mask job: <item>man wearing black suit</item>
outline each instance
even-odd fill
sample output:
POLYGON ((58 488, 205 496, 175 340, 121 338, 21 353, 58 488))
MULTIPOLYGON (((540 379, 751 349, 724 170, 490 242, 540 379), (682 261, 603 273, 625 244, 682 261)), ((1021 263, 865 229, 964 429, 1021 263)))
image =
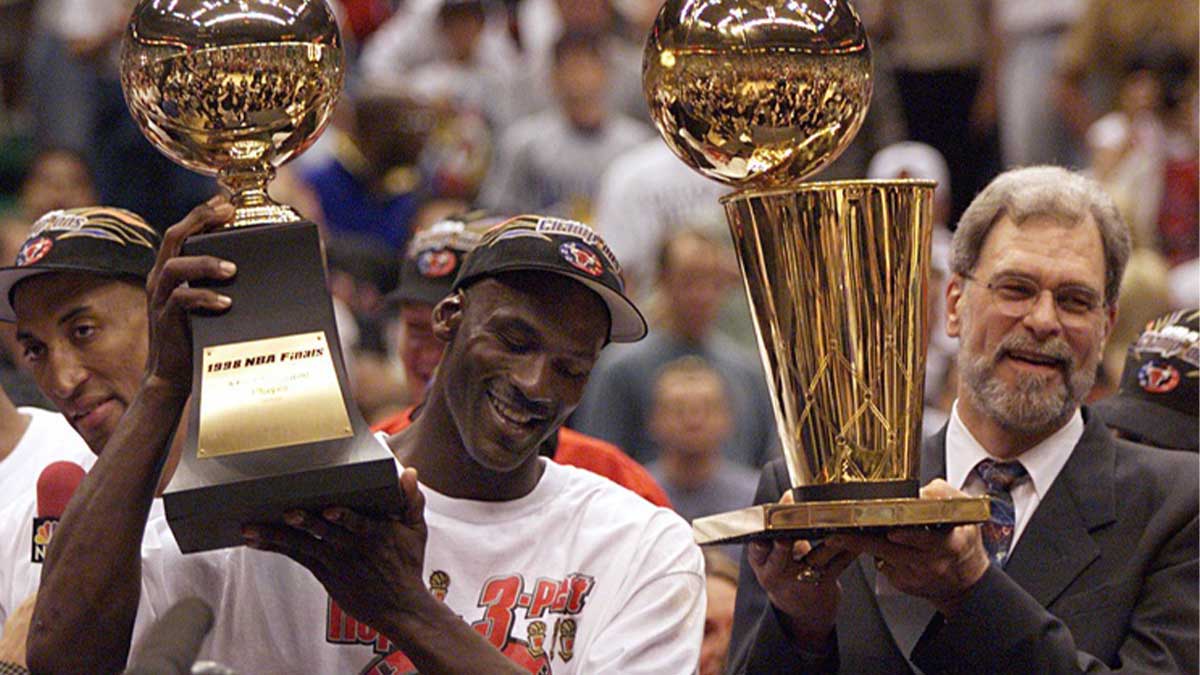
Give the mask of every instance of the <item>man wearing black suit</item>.
MULTIPOLYGON (((747 547, 740 581, 730 662, 732 672, 1014 672, 1196 672, 1200 655, 1198 533, 1200 465, 1194 455, 1153 450, 1111 438, 1100 418, 1081 408, 1116 316, 1119 284, 1129 251, 1129 234, 1109 199, 1094 182, 1060 168, 1036 167, 1003 173, 978 195, 963 216, 953 242, 952 276, 946 289, 948 334, 960 338, 958 395, 949 424, 923 446, 923 497, 988 494, 993 500, 993 522, 941 531, 896 530, 884 535, 837 535, 814 547, 808 542, 755 543, 747 547)), ((791 487, 781 461, 765 467, 756 501, 775 501, 791 487)))

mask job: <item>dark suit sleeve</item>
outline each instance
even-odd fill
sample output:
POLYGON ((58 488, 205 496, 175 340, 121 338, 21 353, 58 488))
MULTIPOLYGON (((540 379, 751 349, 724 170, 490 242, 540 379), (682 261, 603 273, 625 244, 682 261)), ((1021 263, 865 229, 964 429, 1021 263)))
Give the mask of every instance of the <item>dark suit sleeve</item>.
POLYGON ((1039 673, 1117 672, 1132 673, 1196 673, 1200 635, 1198 598, 1200 570, 1198 563, 1198 525, 1193 502, 1190 519, 1171 536, 1164 539, 1129 615, 1126 634, 1117 654, 1117 663, 1110 665, 1078 649, 1069 628, 1004 573, 991 566, 950 621, 934 621, 912 653, 913 661, 926 673, 1004 672, 1039 673))
MULTIPOLYGON (((837 652, 836 647, 829 657, 810 654, 799 649, 779 613, 770 603, 762 587, 758 584, 743 547, 727 673, 837 672, 837 652)), ((753 504, 775 503, 790 486, 784 460, 774 460, 763 468, 753 504)))

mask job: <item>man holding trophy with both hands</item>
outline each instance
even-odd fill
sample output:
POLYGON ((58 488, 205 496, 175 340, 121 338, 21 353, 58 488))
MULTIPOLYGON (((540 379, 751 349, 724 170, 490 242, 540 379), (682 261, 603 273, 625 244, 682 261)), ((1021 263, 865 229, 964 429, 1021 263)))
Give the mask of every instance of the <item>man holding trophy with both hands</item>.
MULTIPOLYGON (((253 671, 406 672, 691 672, 697 660, 704 599, 699 554, 679 518, 536 458, 536 447, 577 405, 590 366, 604 343, 640 339, 646 325, 623 291, 618 262, 588 227, 548 218, 515 219, 488 233, 433 316, 447 352, 417 424, 383 444, 364 434, 358 413, 343 409, 345 381, 334 329, 319 306, 306 324, 264 307, 323 279, 318 255, 307 271, 259 273, 313 241, 290 214, 264 199, 271 168, 303 150, 321 130, 340 79, 339 41, 322 2, 166 3, 144 0, 135 11, 126 41, 126 96, 149 138, 182 164, 222 175, 244 229, 200 236, 226 221, 205 206, 167 236, 151 283, 151 358, 142 390, 55 534, 31 631, 29 660, 34 672, 121 669, 136 625, 188 593, 222 604, 209 657, 253 671), (138 550, 163 451, 190 394, 193 435, 166 501, 168 526, 154 522, 167 557, 138 550), (335 607, 371 637, 349 648, 330 638, 335 607), (521 509, 534 502, 564 518, 552 526, 521 509), (423 585, 437 574, 438 599, 423 585), (267 15, 287 28, 264 31, 267 15), (236 257, 235 276, 218 264, 236 257)), ((970 205, 955 235, 946 330, 960 341, 961 384, 949 426, 920 443, 932 183, 920 181, 803 183, 848 145, 866 113, 871 87, 870 48, 858 18, 847 2, 668 1, 645 47, 644 82, 653 117, 670 148, 690 167, 740 189, 724 201, 754 315, 786 459, 766 466, 754 508, 696 521, 698 543, 746 542, 731 661, 733 672, 956 672, 1195 671, 1198 661, 1196 459, 1110 439, 1100 419, 1080 406, 1113 323, 1130 239, 1111 202, 1090 180, 1059 168, 1034 168, 1003 173, 970 205)))

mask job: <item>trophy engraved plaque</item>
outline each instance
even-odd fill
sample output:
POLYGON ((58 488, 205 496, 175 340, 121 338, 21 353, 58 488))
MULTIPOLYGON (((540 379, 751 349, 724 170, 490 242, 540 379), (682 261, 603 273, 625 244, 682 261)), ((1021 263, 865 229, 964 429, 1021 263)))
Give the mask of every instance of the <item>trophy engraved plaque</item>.
POLYGON ((211 255, 236 262, 239 274, 229 283, 213 283, 234 300, 230 311, 216 316, 190 315, 195 373, 184 454, 163 498, 168 520, 182 552, 191 552, 241 544, 240 527, 249 522, 277 522, 287 509, 342 505, 377 517, 398 511, 402 502, 395 459, 372 435, 352 401, 325 276, 324 261, 317 226, 267 196, 267 185, 277 168, 310 146, 324 128, 342 85, 344 62, 338 25, 324 0, 143 0, 135 8, 123 40, 121 80, 129 110, 150 142, 179 165, 214 176, 230 194, 236 213, 231 227, 187 239, 184 255, 211 255))
POLYGON ((933 182, 919 180, 802 182, 842 153, 862 124, 871 96, 871 54, 867 36, 853 8, 843 0, 813 0, 805 3, 765 0, 666 1, 645 45, 642 84, 656 127, 672 151, 695 171, 739 189, 722 199, 754 319, 759 349, 768 381, 795 503, 764 505, 694 520, 694 537, 703 545, 773 537, 816 538, 837 530, 949 525, 985 521, 989 514, 987 498, 920 499, 918 483, 925 360, 924 339, 933 182))

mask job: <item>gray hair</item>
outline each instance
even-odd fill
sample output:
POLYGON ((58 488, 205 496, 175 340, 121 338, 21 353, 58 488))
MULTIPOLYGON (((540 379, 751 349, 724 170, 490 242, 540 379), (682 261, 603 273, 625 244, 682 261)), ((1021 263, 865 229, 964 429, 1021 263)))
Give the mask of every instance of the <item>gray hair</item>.
POLYGON ((1032 216, 1047 215, 1065 223, 1081 223, 1090 213, 1099 230, 1103 245, 1105 264, 1105 302, 1110 305, 1116 303, 1123 273, 1131 251, 1130 233, 1111 198, 1097 182, 1079 173, 1052 166, 1035 166, 1007 171, 999 175, 978 194, 960 218, 952 243, 951 269, 959 275, 971 273, 977 265, 982 248, 993 225, 1004 215, 1019 224, 1032 216))

